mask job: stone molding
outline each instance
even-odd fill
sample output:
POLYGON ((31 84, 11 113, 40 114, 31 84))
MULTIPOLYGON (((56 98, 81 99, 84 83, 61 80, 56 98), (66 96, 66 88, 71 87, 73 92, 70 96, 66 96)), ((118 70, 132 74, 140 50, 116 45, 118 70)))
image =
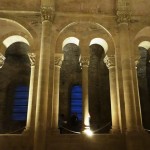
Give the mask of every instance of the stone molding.
POLYGON ((80 58, 80 62, 82 67, 88 67, 89 65, 90 57, 88 56, 81 56, 80 58))
POLYGON ((61 54, 55 54, 55 66, 60 67, 61 67, 63 59, 63 55, 61 54))
POLYGON ((4 64, 4 62, 6 58, 0 53, 0 68, 2 68, 4 64))
POLYGON ((35 53, 28 53, 28 54, 30 61, 31 66, 35 66, 35 60, 36 56, 35 53))
POLYGON ((53 7, 51 7, 43 6, 42 8, 41 6, 41 11, 42 21, 47 21, 45 20, 52 22, 53 22, 54 18, 54 12, 55 12, 53 7))
POLYGON ((109 69, 116 67, 115 66, 115 58, 112 54, 112 56, 108 56, 106 55, 104 59, 104 62, 108 68, 109 69))

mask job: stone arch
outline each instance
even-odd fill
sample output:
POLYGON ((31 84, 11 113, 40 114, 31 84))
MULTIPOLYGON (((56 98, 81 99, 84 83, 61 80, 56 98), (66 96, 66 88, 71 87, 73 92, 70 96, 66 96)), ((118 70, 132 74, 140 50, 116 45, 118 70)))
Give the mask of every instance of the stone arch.
POLYGON ((136 60, 137 57, 138 59, 140 55, 138 49, 138 48, 141 43, 145 41, 150 41, 150 27, 148 26, 144 28, 139 31, 136 35, 134 39, 134 51, 133 56, 136 60))
POLYGON ((32 50, 34 51, 34 46, 33 46, 35 43, 34 39, 36 39, 35 36, 36 38, 36 34, 31 27, 22 25, 23 23, 21 24, 15 20, 13 20, 6 18, 0 18, 0 21, 2 25, 3 25, 5 30, 2 30, 0 34, 0 43, 1 53, 5 53, 4 52, 6 48, 3 43, 4 40, 9 37, 15 35, 21 36, 27 40, 30 44, 32 50))
POLYGON ((65 39, 62 44, 62 51, 65 46, 66 45, 70 43, 74 44, 78 46, 79 46, 79 39, 75 37, 69 37, 65 39))
POLYGON ((106 41, 104 39, 100 38, 95 38, 93 39, 92 39, 89 45, 90 46, 94 44, 98 44, 98 45, 102 46, 105 52, 106 53, 108 49, 108 45, 106 41))
MULTIPOLYGON (((97 23, 85 22, 74 22, 67 25, 60 31, 56 41, 56 53, 60 53, 61 49, 61 46, 64 40, 65 39, 69 37, 75 37, 79 39, 81 44, 89 46, 89 42, 90 43, 92 39, 96 38, 100 38, 104 39, 107 43, 109 48, 107 52, 107 55, 114 55, 115 53, 115 46, 112 35, 110 33, 106 28, 101 25, 97 23)), ((81 53, 84 53, 86 52, 82 52, 82 50, 81 49, 81 53)))

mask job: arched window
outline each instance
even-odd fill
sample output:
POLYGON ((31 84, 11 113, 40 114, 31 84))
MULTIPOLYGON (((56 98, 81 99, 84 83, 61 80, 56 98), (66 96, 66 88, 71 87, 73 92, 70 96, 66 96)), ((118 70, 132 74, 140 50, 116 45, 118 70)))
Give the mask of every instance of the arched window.
POLYGON ((75 113, 77 113, 77 115, 80 121, 81 119, 82 121, 82 87, 79 85, 74 85, 73 87, 72 85, 71 94, 71 115, 75 113))
POLYGON ((29 87, 25 86, 18 86, 15 91, 14 99, 13 104, 12 116, 12 120, 17 121, 26 121, 27 115, 28 98, 29 92, 29 87))

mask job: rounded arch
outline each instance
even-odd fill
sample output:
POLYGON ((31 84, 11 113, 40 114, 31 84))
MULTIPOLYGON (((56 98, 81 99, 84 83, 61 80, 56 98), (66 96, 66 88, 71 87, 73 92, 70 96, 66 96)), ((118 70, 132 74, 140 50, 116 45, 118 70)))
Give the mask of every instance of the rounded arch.
POLYGON ((79 46, 79 39, 75 37, 69 37, 65 39, 62 44, 62 51, 65 46, 66 45, 70 43, 74 44, 78 46, 79 46))
POLYGON ((145 41, 141 42, 138 46, 138 47, 142 47, 146 49, 147 51, 150 47, 150 41, 145 41))
POLYGON ((19 35, 14 35, 7 37, 3 42, 3 43, 7 49, 11 44, 18 42, 22 42, 28 44, 26 45, 30 45, 28 41, 23 37, 19 35))
POLYGON ((33 39, 36 39, 37 35, 34 31, 30 26, 23 22, 20 23, 20 20, 15 19, 17 18, 12 18, 15 20, 10 19, 8 15, 6 19, 5 16, 2 18, 0 18, 0 22, 3 27, 0 34, 0 43, 1 53, 5 53, 4 52, 6 48, 4 44, 3 43, 4 40, 12 36, 16 35, 21 36, 27 40, 30 45, 32 50, 34 50, 34 46, 36 41, 33 39), (4 29, 6 30, 3 30, 4 29))
MULTIPOLYGON (((92 39, 96 38, 100 38, 104 40, 105 40, 108 45, 109 48, 112 47, 110 48, 112 49, 108 49, 107 54, 114 55, 115 51, 115 46, 114 41, 111 34, 110 33, 106 28, 101 25, 97 23, 87 22, 72 22, 64 27, 59 33, 56 42, 56 52, 60 52, 62 48, 63 47, 61 47, 64 40, 65 39, 69 37, 74 37, 78 38, 80 42, 80 46, 83 45, 88 47, 92 39)), ((83 48, 82 50, 81 48, 81 54, 82 52, 83 48)))
POLYGON ((104 39, 100 38, 95 38, 93 39, 92 39, 89 45, 90 46, 94 44, 98 44, 98 45, 102 46, 105 52, 106 53, 108 49, 108 45, 106 41, 104 39))
POLYGON ((140 45, 141 47, 141 45, 145 47, 149 47, 148 44, 149 46, 148 42, 150 41, 150 26, 148 26, 144 28, 139 31, 136 35, 134 39, 134 53, 133 54, 135 59, 140 57, 138 56, 140 55, 138 49, 140 45))

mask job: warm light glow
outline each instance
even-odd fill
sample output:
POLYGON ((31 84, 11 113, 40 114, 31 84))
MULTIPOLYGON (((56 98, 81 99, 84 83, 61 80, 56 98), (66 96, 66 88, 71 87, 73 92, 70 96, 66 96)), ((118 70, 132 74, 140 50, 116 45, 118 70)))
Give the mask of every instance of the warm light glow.
POLYGON ((74 37, 69 37, 67 38, 63 41, 62 48, 63 49, 65 45, 70 44, 68 43, 77 44, 75 45, 79 46, 79 39, 78 39, 74 37))
POLYGON ((23 42, 29 45, 30 45, 28 41, 23 37, 18 35, 12 35, 14 36, 10 36, 3 41, 3 43, 7 49, 11 44, 18 42, 23 42))
POLYGON ((97 44, 102 46, 105 52, 106 53, 108 49, 108 44, 107 43, 104 39, 100 38, 96 38, 92 39, 89 46, 94 45, 92 44, 97 44))
POLYGON ((93 135, 93 132, 89 129, 91 128, 88 128, 83 131, 86 135, 91 136, 93 135))
POLYGON ((140 43, 139 46, 140 47, 142 47, 148 50, 150 47, 150 42, 148 41, 144 41, 140 43))

